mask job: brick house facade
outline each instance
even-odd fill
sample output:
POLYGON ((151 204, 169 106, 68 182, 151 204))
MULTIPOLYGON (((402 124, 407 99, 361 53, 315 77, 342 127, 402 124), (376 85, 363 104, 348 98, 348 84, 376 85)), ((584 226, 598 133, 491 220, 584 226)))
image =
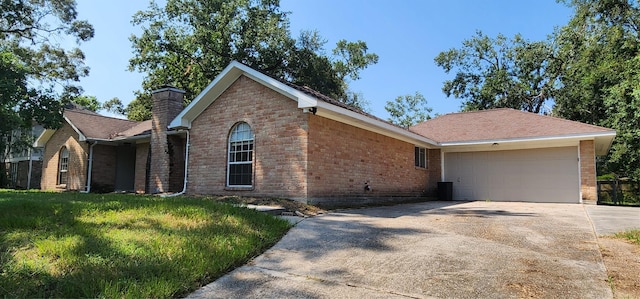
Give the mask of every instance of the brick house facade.
MULTIPOLYGON (((45 130, 36 141, 36 146, 44 146, 41 187, 45 190, 99 192, 107 192, 118 191, 144 193, 148 191, 148 167, 151 121, 139 122, 124 120, 104 116, 78 107, 64 111, 65 121, 60 129, 54 130, 45 130)), ((167 192, 181 189, 167 188, 167 192)))
MULTIPOLYGON (((400 201, 436 196, 438 182, 446 178, 445 168, 452 153, 510 150, 519 157, 533 149, 574 147, 580 163, 574 170, 581 199, 595 198, 595 155, 606 153, 616 131, 542 116, 522 115, 515 111, 501 110, 475 114, 462 113, 447 117, 440 117, 408 129, 399 127, 347 106, 307 88, 276 80, 235 61, 230 65, 183 110, 183 91, 170 87, 162 87, 153 93, 153 120, 140 123, 109 119, 94 115, 71 113, 67 124, 57 131, 43 133, 38 142, 45 146, 42 189, 89 190, 89 184, 112 185, 113 189, 143 193, 175 193, 279 197, 324 204, 339 205, 380 201, 400 201), (492 130, 511 117, 561 127, 553 136, 543 131, 514 133, 507 128, 489 136, 482 136, 482 132, 492 130), (56 181, 60 174, 60 154, 62 146, 69 149, 68 172, 69 179, 63 187, 56 181), (482 118, 497 119, 473 135, 465 127, 469 122, 483 126, 482 118), (92 123, 101 123, 100 129, 85 128, 92 123), (130 183, 123 189, 122 181, 130 183)), ((581 202, 577 195, 571 202, 581 202)))

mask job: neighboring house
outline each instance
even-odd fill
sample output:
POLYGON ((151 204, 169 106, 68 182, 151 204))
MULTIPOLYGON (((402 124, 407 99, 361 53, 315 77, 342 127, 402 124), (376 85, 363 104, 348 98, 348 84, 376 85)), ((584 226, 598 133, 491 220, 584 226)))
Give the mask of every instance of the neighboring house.
POLYGON ((12 134, 11 139, 6 148, 4 149, 5 153, 2 155, 6 159, 1 163, 5 163, 6 175, 8 179, 8 187, 18 189, 39 189, 40 185, 42 164, 42 148, 40 147, 23 149, 12 146, 11 140, 21 139, 24 135, 29 134, 28 138, 36 138, 45 130, 41 125, 35 124, 28 131, 20 130, 14 130, 12 134))
POLYGON ((400 201, 410 198, 435 196, 439 181, 453 181, 453 198, 460 200, 575 202, 596 197, 595 156, 606 154, 615 135, 614 130, 508 109, 450 114, 430 120, 407 130, 347 106, 307 88, 281 82, 234 61, 186 107, 182 110, 183 92, 167 86, 154 92, 152 122, 139 123, 65 111, 66 126, 56 131, 47 131, 40 136, 36 145, 45 145, 42 187, 46 189, 90 190, 91 182, 114 186, 114 190, 145 192, 284 197, 313 203, 344 204, 374 201, 400 201), (97 127, 101 133, 90 130, 97 127))

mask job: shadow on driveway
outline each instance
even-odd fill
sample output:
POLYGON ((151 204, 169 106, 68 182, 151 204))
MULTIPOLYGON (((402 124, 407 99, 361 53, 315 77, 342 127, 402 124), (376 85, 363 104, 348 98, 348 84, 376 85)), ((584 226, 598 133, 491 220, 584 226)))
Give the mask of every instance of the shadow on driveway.
POLYGON ((533 297, 560 298, 610 298, 612 294, 606 280, 607 276, 589 219, 581 205, 480 202, 428 202, 423 203, 340 211, 308 219, 298 224, 275 246, 249 263, 193 294, 190 298, 227 298, 232 297, 255 298, 342 298, 346 297, 389 298, 444 298, 453 297, 510 298, 533 297))

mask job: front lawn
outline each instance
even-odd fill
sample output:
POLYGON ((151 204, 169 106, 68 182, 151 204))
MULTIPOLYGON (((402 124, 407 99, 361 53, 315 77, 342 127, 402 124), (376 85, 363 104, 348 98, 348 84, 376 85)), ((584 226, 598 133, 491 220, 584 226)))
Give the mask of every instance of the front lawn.
POLYGON ((251 210, 200 198, 164 198, 133 195, 26 192, 0 190, 0 298, 66 297, 147 298, 165 298, 185 295, 210 282, 262 252, 279 240, 290 227, 288 222, 251 210))

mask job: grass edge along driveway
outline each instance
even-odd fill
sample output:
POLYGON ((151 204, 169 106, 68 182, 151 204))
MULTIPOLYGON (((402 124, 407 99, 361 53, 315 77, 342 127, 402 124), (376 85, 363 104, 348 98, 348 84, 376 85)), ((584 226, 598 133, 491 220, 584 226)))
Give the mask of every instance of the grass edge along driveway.
POLYGON ((177 197, 165 198, 137 195, 105 194, 55 193, 0 190, 0 298, 55 297, 160 298, 181 296, 189 293, 258 255, 281 239, 290 227, 289 222, 251 210, 200 198, 177 197))

